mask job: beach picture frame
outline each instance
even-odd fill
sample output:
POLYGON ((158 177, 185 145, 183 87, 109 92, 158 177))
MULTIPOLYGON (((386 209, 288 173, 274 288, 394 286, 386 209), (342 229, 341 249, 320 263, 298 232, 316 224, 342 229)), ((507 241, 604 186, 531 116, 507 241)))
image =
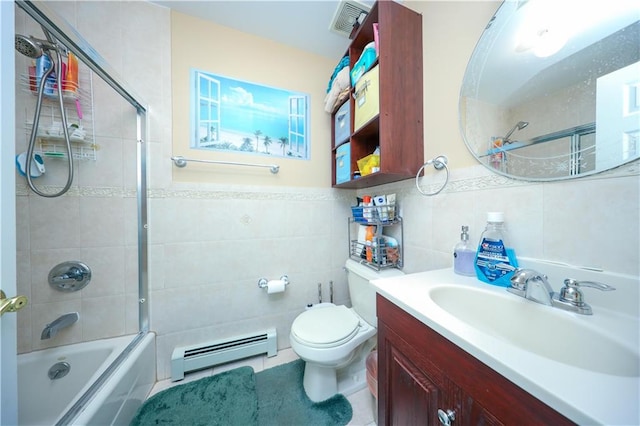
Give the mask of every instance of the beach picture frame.
POLYGON ((255 155, 308 160, 310 152, 309 139, 309 95, 281 88, 272 87, 219 75, 198 69, 192 69, 190 81, 191 86, 190 107, 190 148, 196 149, 243 153, 255 155))

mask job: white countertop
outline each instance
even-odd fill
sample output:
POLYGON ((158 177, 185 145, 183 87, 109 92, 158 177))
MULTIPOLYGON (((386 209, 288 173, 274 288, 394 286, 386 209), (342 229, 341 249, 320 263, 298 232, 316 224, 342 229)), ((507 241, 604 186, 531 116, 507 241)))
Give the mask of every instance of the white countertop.
MULTIPOLYGON (((505 288, 486 284, 473 277, 465 277, 455 274, 451 268, 375 280, 371 282, 380 294, 464 350, 531 394, 578 424, 640 425, 640 377, 628 377, 599 373, 568 365, 517 347, 506 340, 481 331, 457 318, 437 305, 429 296, 430 290, 442 284, 467 286, 519 299, 524 303, 533 303, 541 308, 542 315, 548 309, 574 316, 576 321, 582 321, 589 327, 595 327, 635 353, 639 352, 640 330, 637 312, 639 279, 635 277, 595 274, 589 271, 560 268, 543 264, 538 270, 548 275, 554 291, 559 291, 562 281, 552 281, 548 270, 555 269, 554 273, 583 280, 591 279, 601 281, 616 286, 616 291, 598 294, 584 290, 586 302, 591 304, 595 313, 591 316, 581 315, 538 304, 507 292, 505 288), (623 313, 608 308, 617 303, 624 306, 623 313), (601 298, 604 302, 598 306, 596 301, 601 298)), ((574 357, 579 358, 581 353, 576 353, 574 357)))

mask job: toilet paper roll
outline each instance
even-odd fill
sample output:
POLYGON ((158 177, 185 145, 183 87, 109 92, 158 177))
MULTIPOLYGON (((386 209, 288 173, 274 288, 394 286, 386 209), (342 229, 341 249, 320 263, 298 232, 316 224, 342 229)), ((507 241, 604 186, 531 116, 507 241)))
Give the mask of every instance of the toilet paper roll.
POLYGON ((269 280, 267 284, 267 293, 270 294, 277 293, 281 293, 285 291, 285 287, 286 285, 284 280, 269 280))

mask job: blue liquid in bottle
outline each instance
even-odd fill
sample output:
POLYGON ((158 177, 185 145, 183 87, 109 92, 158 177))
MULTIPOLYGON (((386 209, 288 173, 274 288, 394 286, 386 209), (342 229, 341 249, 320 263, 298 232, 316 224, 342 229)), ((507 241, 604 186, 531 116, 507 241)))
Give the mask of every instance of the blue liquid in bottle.
POLYGON ((510 287, 510 279, 518 265, 514 249, 507 245, 506 232, 503 220, 503 214, 500 212, 492 212, 488 214, 487 225, 480 239, 474 262, 476 275, 478 279, 489 284, 505 287, 510 287))

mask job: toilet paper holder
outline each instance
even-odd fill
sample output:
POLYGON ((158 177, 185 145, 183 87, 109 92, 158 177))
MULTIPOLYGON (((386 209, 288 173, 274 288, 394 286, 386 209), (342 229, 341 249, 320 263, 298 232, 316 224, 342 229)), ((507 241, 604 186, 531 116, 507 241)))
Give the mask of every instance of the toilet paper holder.
MULTIPOLYGON (((267 288, 269 280, 268 280, 265 278, 260 278, 258 281, 258 287, 261 288, 267 288)), ((287 275, 284 275, 280 277, 280 281, 281 279, 284 283, 286 287, 287 286, 289 285, 289 280, 287 275)))

